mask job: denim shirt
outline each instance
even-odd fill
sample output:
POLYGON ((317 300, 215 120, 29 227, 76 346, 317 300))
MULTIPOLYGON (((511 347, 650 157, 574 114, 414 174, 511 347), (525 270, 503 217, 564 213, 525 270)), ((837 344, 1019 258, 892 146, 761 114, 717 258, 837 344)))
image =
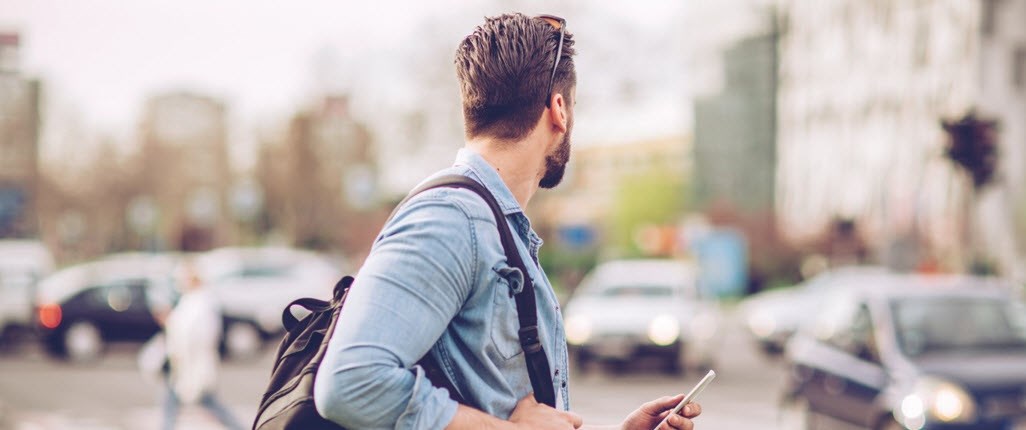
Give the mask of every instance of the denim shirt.
MULTIPOLYGON (((483 199, 467 189, 442 188, 425 192, 410 200, 384 227, 354 282, 316 378, 314 400, 321 415, 348 428, 442 429, 452 420, 458 407, 444 389, 434 387, 416 362, 427 353, 433 354, 468 404, 498 418, 508 419, 519 400, 533 391, 518 337, 519 324, 513 294, 523 287, 523 273, 507 264, 493 214, 483 199)), ((511 192, 494 169, 478 154, 465 148, 458 153, 455 165, 434 175, 463 174, 483 184, 495 197, 504 213, 534 285, 541 340, 549 360, 558 409, 569 410, 567 350, 559 303, 545 274, 538 264, 538 251, 542 243, 511 192)))

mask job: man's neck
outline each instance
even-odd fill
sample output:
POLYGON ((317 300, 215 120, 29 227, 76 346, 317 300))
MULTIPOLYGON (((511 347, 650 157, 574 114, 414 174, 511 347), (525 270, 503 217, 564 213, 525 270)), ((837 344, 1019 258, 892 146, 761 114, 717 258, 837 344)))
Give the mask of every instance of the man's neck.
POLYGON ((515 142, 502 142, 486 137, 471 140, 467 142, 466 147, 482 156, 484 160, 496 170, 521 207, 525 210, 529 201, 538 189, 544 163, 544 152, 536 150, 544 147, 543 143, 534 141, 537 137, 533 133, 523 140, 515 142))

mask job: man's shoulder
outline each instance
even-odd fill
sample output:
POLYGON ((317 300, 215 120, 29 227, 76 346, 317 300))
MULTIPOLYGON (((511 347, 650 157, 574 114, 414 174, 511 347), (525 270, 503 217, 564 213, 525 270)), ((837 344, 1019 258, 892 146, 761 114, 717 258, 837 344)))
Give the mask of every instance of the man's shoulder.
MULTIPOLYGON (((457 209, 470 219, 485 221, 494 223, 494 216, 489 206, 482 196, 471 190, 465 188, 449 187, 441 187, 422 192, 410 198, 396 213, 396 218, 404 218, 417 212, 430 211, 440 206, 444 207, 449 206, 457 209)), ((451 168, 439 172, 427 178, 424 182, 441 176, 455 174, 466 176, 473 180, 480 182, 471 171, 451 168)))

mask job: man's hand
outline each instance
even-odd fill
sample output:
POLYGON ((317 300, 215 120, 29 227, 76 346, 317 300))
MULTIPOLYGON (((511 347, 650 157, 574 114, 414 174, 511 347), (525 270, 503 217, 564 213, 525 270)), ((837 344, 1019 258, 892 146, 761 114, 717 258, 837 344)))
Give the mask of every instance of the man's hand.
MULTIPOLYGON (((627 417, 622 426, 623 430, 652 430, 662 421, 683 398, 683 394, 671 397, 664 397, 645 403, 627 417)), ((690 403, 681 410, 682 415, 678 414, 671 416, 665 425, 661 426, 656 430, 669 430, 673 429, 684 430, 694 430, 694 424, 691 419, 698 416, 701 412, 701 406, 696 403, 690 403)))
POLYGON ((538 403, 532 393, 519 401, 509 419, 517 428, 524 429, 540 429, 567 430, 579 428, 582 424, 582 419, 579 415, 569 412, 565 412, 557 410, 547 405, 538 403))

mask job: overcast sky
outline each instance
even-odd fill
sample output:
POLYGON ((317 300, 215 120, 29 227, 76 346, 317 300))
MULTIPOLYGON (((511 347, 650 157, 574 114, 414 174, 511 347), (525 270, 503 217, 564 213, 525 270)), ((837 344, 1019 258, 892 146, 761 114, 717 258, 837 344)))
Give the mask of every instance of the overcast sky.
MULTIPOLYGON (((633 90, 645 101, 651 101, 672 122, 684 113, 684 63, 671 60, 680 56, 688 32, 679 21, 684 3, 679 1, 591 2, 569 0, 545 3, 511 0, 382 0, 370 1, 306 0, 283 2, 245 0, 74 0, 0 0, 0 30, 13 30, 22 33, 21 65, 26 74, 44 79, 50 123, 74 119, 80 129, 127 138, 134 131, 145 98, 164 90, 189 89, 222 97, 228 104, 236 125, 257 123, 268 118, 288 118, 322 84, 316 70, 353 75, 349 86, 384 87, 384 81, 411 71, 389 71, 389 55, 405 55, 418 46, 443 46, 449 56, 458 41, 486 16, 512 10, 532 14, 545 12, 566 16, 579 41, 580 58, 602 50, 607 58, 622 59, 620 70, 600 62, 589 72, 587 58, 578 63, 582 82, 588 82, 593 100, 601 100, 619 75, 634 76, 651 86, 633 90), (632 53, 655 52, 642 58, 627 58, 632 53)), ((673 123, 668 128, 682 128, 684 123, 673 123)), ((706 1, 700 8, 716 7, 706 1)))

